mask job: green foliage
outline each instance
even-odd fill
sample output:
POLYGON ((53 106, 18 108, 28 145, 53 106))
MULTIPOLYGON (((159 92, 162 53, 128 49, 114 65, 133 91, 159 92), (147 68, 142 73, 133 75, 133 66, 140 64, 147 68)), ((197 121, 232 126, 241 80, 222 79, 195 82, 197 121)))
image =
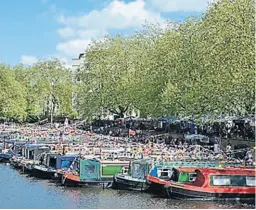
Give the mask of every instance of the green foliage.
POLYGON ((159 25, 146 25, 143 30, 132 36, 125 37, 121 36, 111 37, 106 37, 103 41, 95 42, 86 50, 84 68, 78 76, 81 80, 78 91, 78 109, 80 113, 86 116, 98 115, 106 109, 116 113, 125 111, 127 107, 139 109, 144 114, 156 116, 173 114, 194 115, 198 116, 211 113, 219 115, 223 112, 230 114, 241 114, 252 113, 255 107, 254 103, 255 41, 254 37, 255 29, 254 0, 223 0, 210 5, 207 12, 199 19, 191 18, 180 24, 170 22, 165 29, 159 25))
POLYGON ((191 18, 181 23, 169 22, 166 26, 146 24, 143 29, 130 36, 105 37, 102 41, 94 41, 85 52, 85 61, 82 68, 76 75, 78 83, 72 85, 72 73, 58 60, 40 61, 31 67, 27 67, 20 65, 12 67, 0 64, 0 117, 13 118, 22 120, 31 118, 36 119, 40 116, 59 115, 74 117, 83 116, 89 119, 109 112, 121 115, 134 108, 140 110, 142 115, 160 116, 165 115, 188 115, 201 116, 205 114, 219 115, 223 112, 227 114, 243 114, 252 113, 255 109, 255 36, 255 6, 253 0, 220 0, 210 6, 204 15, 200 18, 191 18), (76 111, 72 105, 72 95, 75 99, 76 111))
POLYGON ((65 68, 59 60, 54 59, 46 61, 40 61, 31 67, 27 67, 20 65, 12 67, 4 65, 0 65, 0 86, 1 90, 0 99, 0 116, 8 118, 13 118, 23 120, 39 119, 39 116, 48 116, 52 110, 53 114, 67 114, 72 113, 72 95, 73 87, 71 71, 65 68))
POLYGON ((15 80, 15 78, 14 74, 12 70, 9 66, 2 64, 0 64, 0 116, 7 118, 15 118, 18 120, 22 120, 26 118, 26 113, 25 108, 26 110, 25 90, 21 84, 15 80))

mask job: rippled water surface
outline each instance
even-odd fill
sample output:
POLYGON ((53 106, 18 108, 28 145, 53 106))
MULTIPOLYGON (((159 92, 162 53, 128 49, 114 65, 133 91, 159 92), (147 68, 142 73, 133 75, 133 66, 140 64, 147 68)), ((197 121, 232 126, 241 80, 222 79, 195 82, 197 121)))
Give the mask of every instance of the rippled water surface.
POLYGON ((64 209, 71 208, 110 208, 114 209, 127 208, 151 208, 173 209, 182 208, 254 208, 254 206, 248 204, 230 203, 204 202, 179 201, 166 199, 158 198, 149 194, 137 192, 118 191, 118 190, 94 188, 68 188, 59 186, 55 183, 45 180, 40 180, 22 175, 18 171, 13 169, 9 166, 4 165, 0 165, 0 208, 44 208, 60 208, 64 209))

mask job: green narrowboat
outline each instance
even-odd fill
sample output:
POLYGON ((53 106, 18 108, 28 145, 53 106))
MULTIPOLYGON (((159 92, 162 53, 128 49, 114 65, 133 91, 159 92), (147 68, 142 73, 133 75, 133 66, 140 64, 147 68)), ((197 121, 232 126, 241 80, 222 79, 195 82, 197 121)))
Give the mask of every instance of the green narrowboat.
POLYGON ((102 186, 103 188, 108 187, 110 187, 112 183, 114 175, 123 171, 127 170, 127 169, 129 165, 129 161, 120 161, 116 160, 112 161, 106 160, 101 160, 93 158, 91 159, 80 159, 76 161, 73 165, 73 169, 72 170, 70 169, 63 174, 62 179, 62 184, 66 186, 102 186))

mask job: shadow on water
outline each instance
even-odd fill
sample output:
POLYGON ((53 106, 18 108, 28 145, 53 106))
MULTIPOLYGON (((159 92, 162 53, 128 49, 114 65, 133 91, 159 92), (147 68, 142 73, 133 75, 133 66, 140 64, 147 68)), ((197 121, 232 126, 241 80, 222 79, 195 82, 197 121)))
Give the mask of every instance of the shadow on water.
POLYGON ((101 187, 95 188, 79 188, 65 187, 54 180, 42 180, 32 177, 27 174, 20 174, 20 172, 8 166, 0 165, 0 180, 1 178, 0 187, 0 198, 1 208, 7 208, 11 209, 20 208, 55 208, 57 209, 62 208, 66 209, 73 208, 88 208, 95 209, 99 208, 106 209, 112 208, 113 209, 120 209, 124 208, 128 209, 139 208, 143 209, 148 208, 161 209, 170 209, 185 208, 189 209, 214 208, 218 209, 241 208, 254 208, 255 205, 237 203, 217 202, 191 201, 183 201, 160 198, 156 196, 146 193, 132 191, 105 189, 104 191, 101 187))

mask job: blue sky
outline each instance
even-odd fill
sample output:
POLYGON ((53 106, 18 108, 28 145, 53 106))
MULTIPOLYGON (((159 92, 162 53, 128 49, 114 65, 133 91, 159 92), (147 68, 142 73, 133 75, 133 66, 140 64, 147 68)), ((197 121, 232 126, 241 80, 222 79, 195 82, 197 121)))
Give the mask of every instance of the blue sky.
POLYGON ((100 39, 106 34, 114 35, 117 33, 130 33, 135 30, 138 30, 145 21, 163 23, 166 19, 170 19, 174 21, 181 21, 190 16, 198 16, 205 12, 209 0, 1 0, 0 15, 0 61, 12 65, 20 63, 31 65, 38 60, 52 57, 56 57, 69 64, 72 58, 77 57, 80 52, 84 51, 92 38, 95 39, 100 39))

